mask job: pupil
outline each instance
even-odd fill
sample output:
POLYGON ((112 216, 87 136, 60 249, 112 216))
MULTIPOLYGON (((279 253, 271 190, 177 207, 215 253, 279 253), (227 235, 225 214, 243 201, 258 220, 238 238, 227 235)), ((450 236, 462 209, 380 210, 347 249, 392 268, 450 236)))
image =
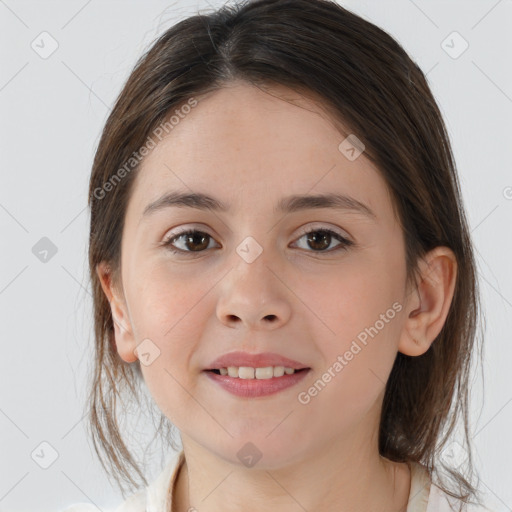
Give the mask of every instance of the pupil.
POLYGON ((323 231, 318 231, 313 233, 308 236, 308 242, 312 248, 320 249, 324 249, 329 246, 330 242, 330 237, 332 236, 328 233, 323 231), (317 238, 321 238, 325 242, 327 239, 327 243, 320 244, 320 247, 315 247, 315 246, 318 242, 317 238), (313 242, 313 245, 311 245, 311 242, 313 242), (319 236, 317 235, 320 234, 319 236))
POLYGON ((194 234, 189 234, 187 240, 187 248, 192 250, 193 251, 197 251, 202 249, 207 248, 208 244, 207 241, 205 244, 205 241, 208 235, 204 234, 192 233, 194 234), (196 242, 196 238, 200 240, 198 243, 202 243, 201 247, 194 249, 190 247, 190 243, 194 244, 196 242))

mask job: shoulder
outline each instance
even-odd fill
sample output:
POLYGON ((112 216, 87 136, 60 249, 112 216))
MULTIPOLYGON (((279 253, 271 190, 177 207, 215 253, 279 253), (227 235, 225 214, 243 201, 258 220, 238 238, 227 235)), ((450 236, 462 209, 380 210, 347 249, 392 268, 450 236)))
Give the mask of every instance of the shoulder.
MULTIPOLYGON (((182 449, 181 451, 173 454, 164 468, 153 482, 147 487, 133 494, 117 507, 108 509, 101 508, 101 512, 146 512, 146 509, 151 510, 166 510, 169 506, 167 500, 173 495, 169 491, 175 480, 178 471, 184 461, 184 454, 182 449)), ((91 503, 77 503, 57 512, 98 512, 99 507, 91 503)))
MULTIPOLYGON (((146 508, 146 490, 144 489, 134 494, 124 501, 123 503, 116 507, 107 509, 101 508, 101 512, 145 512, 146 508)), ((77 503, 60 510, 57 512, 98 512, 99 507, 91 503, 77 503)))
MULTIPOLYGON (((99 508, 91 503, 76 503, 58 511, 59 512, 97 512, 98 509, 99 508)), ((105 512, 114 512, 111 510, 105 509, 101 509, 105 512)))
POLYGON ((432 484, 430 494, 427 511, 425 512, 458 512, 459 510, 462 512, 497 512, 497 509, 491 503, 486 503, 481 505, 474 503, 470 503, 466 504, 460 500, 452 497, 434 484, 432 484))
POLYGON ((485 505, 469 504, 465 504, 460 500, 453 497, 448 494, 432 482, 431 478, 426 468, 421 464, 413 462, 410 463, 411 471, 411 484, 409 500, 407 512, 498 512, 498 507, 493 503, 486 503, 485 505))

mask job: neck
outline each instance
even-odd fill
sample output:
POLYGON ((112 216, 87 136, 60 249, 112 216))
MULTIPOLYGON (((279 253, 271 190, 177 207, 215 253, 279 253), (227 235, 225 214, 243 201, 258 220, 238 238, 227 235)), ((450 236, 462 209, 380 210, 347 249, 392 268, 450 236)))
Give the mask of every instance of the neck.
POLYGON ((207 450, 192 443, 184 443, 185 461, 176 479, 172 512, 185 512, 192 510, 211 512, 259 511, 271 507, 284 512, 328 510, 336 510, 340 512, 361 512, 369 510, 384 512, 406 512, 411 484, 409 467, 405 464, 395 463, 378 455, 372 456, 368 453, 350 450, 344 458, 338 448, 331 443, 326 443, 326 449, 287 465, 272 470, 248 468, 228 462, 207 450))

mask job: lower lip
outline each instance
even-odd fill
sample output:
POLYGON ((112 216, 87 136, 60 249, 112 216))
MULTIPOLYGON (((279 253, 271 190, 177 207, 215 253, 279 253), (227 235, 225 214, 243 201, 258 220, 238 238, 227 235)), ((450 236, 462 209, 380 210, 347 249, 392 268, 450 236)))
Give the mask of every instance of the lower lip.
POLYGON ((282 391, 295 385, 304 379, 311 369, 306 369, 290 375, 286 374, 281 377, 273 377, 269 379, 248 379, 234 378, 227 375, 219 375, 211 371, 205 371, 208 377, 220 385, 227 391, 237 396, 251 398, 271 395, 282 391))

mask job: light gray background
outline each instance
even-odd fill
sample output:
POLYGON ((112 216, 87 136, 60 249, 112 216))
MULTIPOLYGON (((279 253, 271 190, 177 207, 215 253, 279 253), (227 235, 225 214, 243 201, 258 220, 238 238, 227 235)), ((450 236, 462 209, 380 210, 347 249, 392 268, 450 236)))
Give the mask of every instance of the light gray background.
MULTIPOLYGON (((0 221, 1 231, 0 302, 2 343, 0 417, 0 511, 55 511, 78 500, 111 507, 120 501, 94 457, 81 420, 85 397, 84 380, 92 354, 90 285, 87 273, 87 243, 88 233, 87 186, 94 151, 108 112, 137 58, 159 34, 176 21, 210 6, 205 2, 64 0, 51 2, 0 0, 0 66, 1 150, 0 221), (45 30, 58 42, 58 49, 45 60, 30 45, 45 30), (58 252, 44 264, 31 251, 42 237, 50 238, 58 252), (59 455, 49 469, 42 469, 31 456, 35 449, 43 462, 52 451, 39 445, 47 441, 59 455)), ((512 277, 510 272, 512 201, 511 115, 512 111, 512 0, 453 1, 402 0, 376 1, 344 1, 340 3, 386 30, 400 42, 425 72, 443 113, 452 140, 476 248, 486 320, 485 387, 477 372, 473 389, 473 436, 482 486, 498 504, 497 510, 512 510, 511 464, 512 382, 510 367, 512 351, 512 277), (454 30, 469 43, 468 49, 457 58, 450 57, 441 44, 454 30)), ((459 40, 446 40, 454 52, 461 48, 459 40)), ((154 462, 153 475, 158 472, 160 461, 154 462)), ((222 3, 211 0, 212 7, 222 3)))

